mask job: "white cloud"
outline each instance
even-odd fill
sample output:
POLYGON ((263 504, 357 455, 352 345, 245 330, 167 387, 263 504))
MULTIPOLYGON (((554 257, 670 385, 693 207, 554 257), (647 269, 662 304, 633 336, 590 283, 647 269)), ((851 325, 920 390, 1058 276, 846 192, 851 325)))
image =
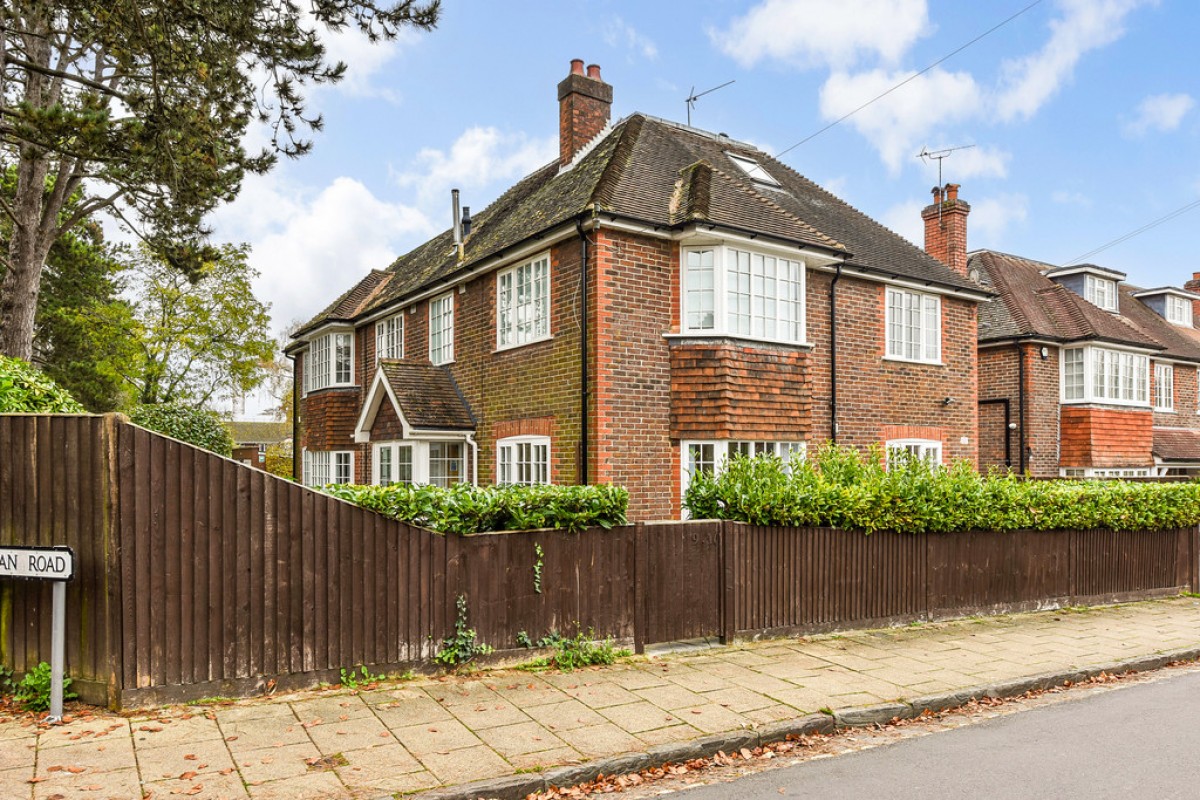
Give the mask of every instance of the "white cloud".
POLYGON ((627 49, 632 54, 639 55, 648 60, 653 60, 657 58, 658 52, 657 47, 653 41, 639 32, 620 17, 614 17, 604 28, 602 35, 605 42, 612 47, 627 49))
POLYGON ((972 248, 991 246, 1003 246, 1007 232, 1014 225, 1025 221, 1028 216, 1028 198, 1023 193, 1006 193, 976 201, 971 203, 971 212, 968 222, 969 236, 972 248))
MULTIPOLYGON (((972 76, 964 72, 953 73, 935 69, 916 78, 902 88, 853 115, 846 122, 854 127, 875 146, 884 162, 893 174, 899 173, 903 165, 914 162, 924 140, 933 132, 973 117, 981 107, 981 91, 972 76)), ((834 72, 820 90, 819 106, 822 116, 828 120, 838 119, 913 74, 876 70, 854 74, 834 72)), ((986 150, 975 156, 974 164, 981 174, 1002 172, 1004 157, 995 151, 986 150)))
POLYGON ((1123 125, 1123 132, 1129 137, 1140 137, 1152 131, 1165 132, 1177 129, 1187 114, 1195 105, 1195 101, 1189 94, 1161 94, 1148 96, 1138 105, 1136 117, 1123 125))
POLYGON ((866 57, 876 58, 888 64, 897 63, 918 38, 931 32, 926 0, 842 0, 835 4, 822 0, 764 0, 744 16, 733 21, 726 30, 709 30, 710 37, 721 50, 745 67, 751 67, 765 59, 772 59, 803 67, 826 65, 844 70, 866 57))
POLYGON ((306 13, 310 23, 317 29, 319 38, 326 48, 326 58, 330 63, 343 62, 348 67, 341 81, 337 84, 316 87, 314 92, 337 91, 354 96, 381 98, 393 103, 398 102, 399 96, 391 89, 378 86, 372 81, 399 53, 401 49, 418 41, 421 34, 410 28, 402 28, 394 39, 373 42, 353 24, 337 32, 332 32, 315 21, 306 13))
POLYGON ((1075 66, 1085 53, 1114 42, 1124 34, 1123 24, 1128 14, 1151 0, 1060 0, 1061 16, 1050 22, 1051 36, 1039 51, 1021 58, 1007 61, 1003 67, 1004 75, 996 106, 1001 118, 1007 121, 1030 118, 1072 77, 1075 66))
POLYGON ((385 268, 406 246, 432 234, 436 229, 427 216, 416 208, 382 201, 359 181, 341 176, 319 191, 306 191, 289 184, 283 177, 275 174, 248 178, 238 199, 212 216, 217 240, 242 241, 251 243, 250 264, 261 273, 255 287, 258 298, 272 302, 272 319, 279 330, 294 319, 308 319, 370 270, 385 268))
MULTIPOLYGON (((554 160, 558 152, 557 136, 540 139, 531 138, 522 133, 504 133, 493 127, 474 127, 464 132, 446 151, 428 148, 419 152, 411 169, 392 172, 398 185, 416 189, 419 204, 423 207, 440 203, 448 208, 450 188, 481 188, 490 183, 503 180, 511 182, 554 160)), ((481 210, 483 203, 472 203, 468 196, 463 201, 481 210)))
POLYGON ((886 210, 880 217, 880 221, 888 228, 918 246, 924 248, 924 222, 921 217, 922 210, 929 205, 929 201, 914 200, 905 201, 895 205, 886 210))
POLYGON ((1074 205, 1082 207, 1091 207, 1093 200, 1088 196, 1079 191, 1055 190, 1051 195, 1051 199, 1056 203, 1064 205, 1074 205))

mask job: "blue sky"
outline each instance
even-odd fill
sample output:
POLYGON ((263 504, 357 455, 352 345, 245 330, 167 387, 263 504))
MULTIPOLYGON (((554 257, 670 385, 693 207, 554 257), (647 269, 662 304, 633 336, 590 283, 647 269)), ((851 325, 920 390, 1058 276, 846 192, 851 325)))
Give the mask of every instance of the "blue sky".
MULTIPOLYGON (((246 182, 238 201, 214 215, 217 239, 251 243, 260 298, 271 303, 277 327, 313 315, 372 268, 380 268, 449 224, 449 189, 461 188, 465 204, 480 210, 517 179, 557 156, 557 87, 573 57, 601 65, 603 78, 614 86, 614 120, 637 111, 683 122, 688 92, 737 81, 697 101, 692 124, 779 152, 1023 9, 1032 0, 693 0, 689 2, 496 2, 445 0, 440 27, 379 46, 350 33, 329 39, 331 51, 350 65, 346 82, 308 93, 327 123, 311 155, 246 182)), ((968 242, 1061 264, 1200 198, 1200 57, 1196 49, 1200 4, 1188 0, 1044 0, 1026 13, 882 100, 783 156, 784 162, 909 238, 921 241, 920 211, 937 179, 937 169, 915 157, 921 149, 972 145, 945 160, 945 179, 963 184, 961 196, 973 205, 968 242)), ((1196 244, 1200 208, 1088 259, 1126 272, 1139 286, 1181 285, 1200 265, 1196 244)))

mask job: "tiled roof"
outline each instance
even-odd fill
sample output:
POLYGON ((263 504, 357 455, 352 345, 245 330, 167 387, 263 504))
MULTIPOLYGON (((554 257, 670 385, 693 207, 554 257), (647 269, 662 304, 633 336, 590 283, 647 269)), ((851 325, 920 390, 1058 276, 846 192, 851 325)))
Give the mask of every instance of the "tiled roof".
POLYGON ((614 125, 564 170, 554 161, 523 179, 485 209, 474 215, 462 262, 454 250, 451 231, 444 232, 395 261, 386 271, 387 279, 370 276, 302 328, 302 333, 330 320, 365 314, 448 282, 478 264, 592 210, 646 225, 648 231, 677 228, 696 221, 820 248, 833 253, 850 254, 849 264, 870 272, 985 295, 977 284, 959 275, 928 254, 753 146, 637 113, 614 125), (755 160, 780 182, 780 188, 757 183, 728 157, 729 152, 755 160))
POLYGON ((471 430, 475 428, 474 418, 448 369, 422 361, 406 359, 380 359, 380 368, 399 404, 401 412, 409 425, 415 428, 437 430, 471 430))
MULTIPOLYGON (((1122 284, 1119 289, 1119 315, 1099 308, 1070 290, 1047 278, 1044 272, 1051 268, 1049 264, 1003 253, 985 250, 971 253, 968 262, 969 269, 978 270, 981 282, 998 293, 999 299, 980 307, 979 342, 1000 341, 1017 337, 1038 337, 1058 341, 1099 340, 1157 350, 1172 350, 1171 343, 1178 338, 1172 326, 1133 297, 1131 288, 1122 284)), ((1176 350, 1179 356, 1200 360, 1200 348, 1188 349, 1182 346, 1176 350)))
POLYGON ((1164 461, 1175 461, 1200 462, 1200 430, 1169 429, 1155 428, 1153 432, 1153 439, 1152 452, 1155 457, 1164 461))
POLYGON ((286 422, 244 421, 233 421, 224 423, 236 445, 254 444, 272 444, 284 441, 291 436, 291 426, 286 422))

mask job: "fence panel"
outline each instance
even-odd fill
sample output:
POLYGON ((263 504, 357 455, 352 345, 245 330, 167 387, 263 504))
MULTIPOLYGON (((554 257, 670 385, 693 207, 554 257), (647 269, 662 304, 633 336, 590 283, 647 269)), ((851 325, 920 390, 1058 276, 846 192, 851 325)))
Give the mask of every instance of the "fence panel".
POLYGON ((644 532, 646 578, 644 586, 646 633, 644 639, 645 643, 666 642, 721 635, 722 607, 724 581, 722 554, 722 523, 686 522, 680 523, 645 525, 644 532))
POLYGON ((997 612, 1068 604, 1071 596, 1071 533, 1030 531, 992 532, 977 531, 957 534, 927 534, 929 615, 933 617, 945 617, 971 613, 997 612))

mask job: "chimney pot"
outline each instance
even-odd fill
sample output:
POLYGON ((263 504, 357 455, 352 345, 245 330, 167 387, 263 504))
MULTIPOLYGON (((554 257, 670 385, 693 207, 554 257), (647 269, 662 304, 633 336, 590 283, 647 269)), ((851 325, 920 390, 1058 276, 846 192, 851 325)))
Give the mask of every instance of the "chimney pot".
POLYGON ((610 119, 613 91, 612 87, 601 79, 599 66, 595 64, 588 66, 586 75, 583 70, 583 60, 576 59, 571 61, 571 73, 558 84, 560 149, 560 166, 565 167, 571 163, 576 154, 606 128, 610 119))
POLYGON ((571 74, 582 75, 584 74, 584 59, 572 59, 570 63, 571 65, 571 74))
POLYGON ((957 200, 960 185, 951 183, 946 184, 946 199, 949 201, 953 201, 957 200))
POLYGON ((597 80, 601 80, 601 69, 599 65, 595 64, 592 64, 587 66, 587 77, 597 80))
POLYGON ((933 201, 936 205, 941 202, 943 198, 941 186, 935 186, 932 190, 933 201))

